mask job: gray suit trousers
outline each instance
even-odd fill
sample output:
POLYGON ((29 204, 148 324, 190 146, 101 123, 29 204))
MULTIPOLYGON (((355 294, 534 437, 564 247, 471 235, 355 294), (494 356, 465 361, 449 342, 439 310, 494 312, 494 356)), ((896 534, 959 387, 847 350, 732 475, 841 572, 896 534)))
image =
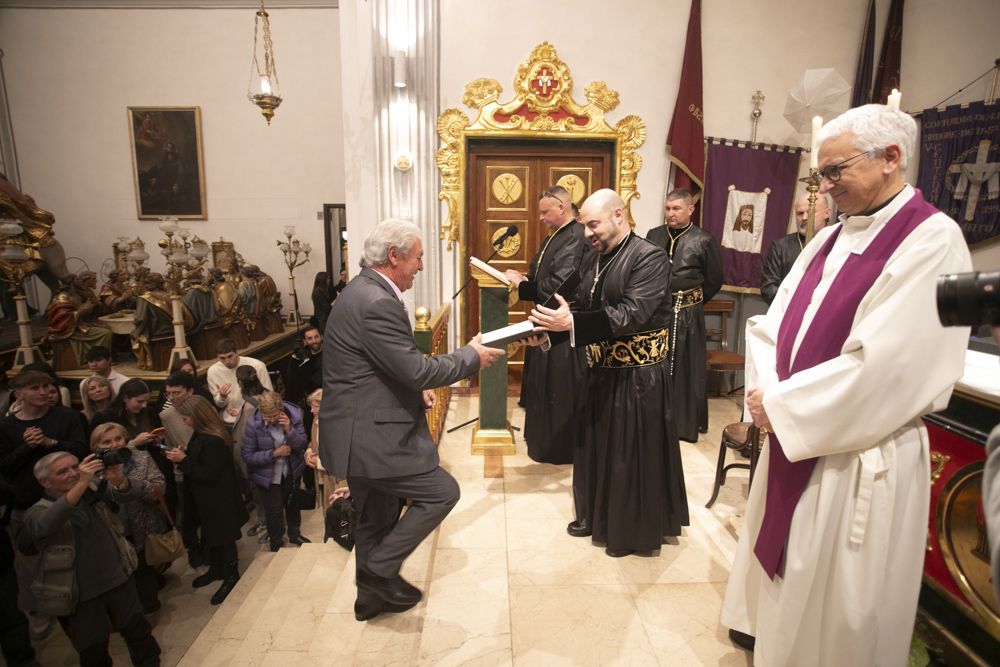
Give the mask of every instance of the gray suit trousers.
POLYGON ((376 479, 348 476, 348 484, 360 517, 354 531, 357 568, 382 577, 391 578, 398 574, 404 561, 444 519, 460 499, 460 489, 454 478, 442 468, 438 467, 425 473, 401 477, 376 479), (403 501, 406 497, 412 500, 411 506, 400 516, 403 501))

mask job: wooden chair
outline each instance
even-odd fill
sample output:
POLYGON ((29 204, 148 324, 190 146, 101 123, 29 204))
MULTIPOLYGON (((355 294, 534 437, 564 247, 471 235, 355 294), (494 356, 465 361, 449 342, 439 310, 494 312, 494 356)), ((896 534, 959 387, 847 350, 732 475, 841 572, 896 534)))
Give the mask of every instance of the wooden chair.
MULTIPOLYGON (((744 370, 745 360, 744 356, 728 350, 728 320, 735 308, 735 302, 730 299, 715 299, 704 304, 704 311, 706 315, 719 315, 721 320, 721 327, 717 329, 711 329, 706 326, 706 341, 718 341, 720 349, 707 349, 706 371, 721 373, 720 392, 725 383, 726 373, 733 373, 733 383, 735 386, 735 373, 744 370)), ((739 389, 734 387, 729 393, 733 393, 739 389)))
POLYGON ((746 469, 750 471, 750 484, 752 484, 760 449, 760 430, 750 422, 739 422, 726 426, 722 434, 718 462, 712 495, 705 508, 711 508, 717 498, 721 486, 725 484, 727 472, 731 469, 746 469), (728 449, 739 451, 750 447, 750 463, 725 463, 726 453, 728 449))

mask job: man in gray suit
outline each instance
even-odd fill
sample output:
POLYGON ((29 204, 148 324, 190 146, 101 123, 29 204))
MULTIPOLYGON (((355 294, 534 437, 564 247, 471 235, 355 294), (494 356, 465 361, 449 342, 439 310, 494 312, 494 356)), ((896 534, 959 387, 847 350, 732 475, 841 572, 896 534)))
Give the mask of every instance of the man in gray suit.
POLYGON ((451 354, 425 357, 416 349, 401 294, 412 286, 415 275, 422 269, 423 250, 418 227, 411 222, 391 219, 379 223, 365 241, 360 274, 346 286, 333 305, 324 338, 323 359, 323 396, 320 413, 320 456, 325 468, 347 481, 360 517, 354 531, 356 551, 358 596, 354 607, 357 620, 366 620, 386 611, 399 612, 415 606, 422 594, 399 575, 403 561, 441 522, 461 497, 456 480, 442 468, 423 413, 434 404, 432 389, 466 378, 501 358, 504 351, 482 346, 478 335, 467 345, 451 354), (403 498, 411 498, 412 505, 400 517, 399 510, 403 498))

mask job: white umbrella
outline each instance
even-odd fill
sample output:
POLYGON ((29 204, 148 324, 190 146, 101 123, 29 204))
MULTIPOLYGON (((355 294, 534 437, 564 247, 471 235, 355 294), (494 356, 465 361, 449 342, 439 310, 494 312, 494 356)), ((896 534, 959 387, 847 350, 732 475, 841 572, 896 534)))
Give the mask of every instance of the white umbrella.
POLYGON ((783 115, 798 132, 803 133, 810 131, 812 118, 820 115, 826 122, 849 108, 851 86, 832 68, 808 69, 789 92, 783 115))

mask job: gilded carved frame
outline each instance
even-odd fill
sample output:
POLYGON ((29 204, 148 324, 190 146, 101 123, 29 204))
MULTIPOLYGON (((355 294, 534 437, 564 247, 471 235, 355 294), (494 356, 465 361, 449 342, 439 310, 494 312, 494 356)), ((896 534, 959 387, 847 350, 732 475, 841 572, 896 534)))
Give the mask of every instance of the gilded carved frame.
POLYGON ((468 227, 466 205, 468 148, 470 139, 542 139, 611 141, 616 149, 612 185, 625 201, 629 224, 634 226, 630 208, 632 199, 641 196, 636 189, 636 179, 643 162, 637 150, 646 140, 645 122, 637 115, 627 115, 611 126, 604 115, 619 105, 619 95, 602 81, 593 82, 583 90, 587 103, 581 106, 571 97, 573 82, 568 66, 558 58, 555 48, 546 41, 534 48, 528 59, 519 66, 514 81, 515 98, 505 104, 498 101, 503 88, 496 79, 478 78, 467 85, 462 100, 464 104, 478 111, 473 121, 459 108, 447 108, 438 117, 437 130, 444 145, 437 151, 436 162, 441 173, 442 185, 438 198, 448 203, 448 213, 441 225, 440 239, 446 241, 449 251, 458 243, 464 268, 468 227))

